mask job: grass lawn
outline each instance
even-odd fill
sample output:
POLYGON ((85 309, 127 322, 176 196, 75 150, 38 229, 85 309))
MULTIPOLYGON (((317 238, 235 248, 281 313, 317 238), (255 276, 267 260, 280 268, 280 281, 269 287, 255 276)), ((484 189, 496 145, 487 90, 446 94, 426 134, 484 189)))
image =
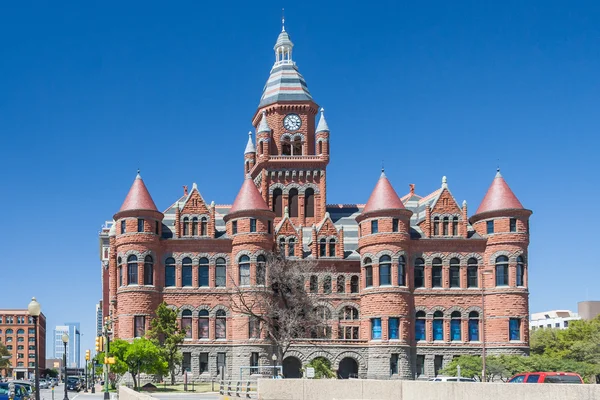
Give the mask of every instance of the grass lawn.
MULTIPOLYGON (((211 392, 213 387, 211 382, 197 382, 192 385, 192 383, 188 383, 188 388, 187 392, 203 393, 204 392, 211 392)), ((159 383, 155 383, 156 389, 147 392, 185 392, 183 384, 170 385, 166 385, 159 383)), ((219 383, 215 381, 214 386, 215 391, 219 391, 219 383)))

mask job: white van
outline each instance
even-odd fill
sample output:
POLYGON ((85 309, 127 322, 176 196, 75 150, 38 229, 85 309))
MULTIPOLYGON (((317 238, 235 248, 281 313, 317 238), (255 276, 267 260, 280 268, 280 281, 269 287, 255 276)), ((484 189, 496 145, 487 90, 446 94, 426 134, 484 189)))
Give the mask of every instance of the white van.
POLYGON ((475 382, 477 381, 473 378, 459 377, 461 378, 455 377, 447 377, 437 376, 439 377, 432 378, 427 381, 436 382, 475 382))

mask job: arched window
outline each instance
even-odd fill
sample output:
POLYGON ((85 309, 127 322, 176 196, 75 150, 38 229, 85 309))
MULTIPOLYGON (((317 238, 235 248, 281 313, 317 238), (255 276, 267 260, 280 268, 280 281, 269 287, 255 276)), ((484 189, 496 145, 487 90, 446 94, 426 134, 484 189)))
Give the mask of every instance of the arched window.
POLYGON ((305 217, 314 217, 314 190, 311 188, 307 189, 306 188, 304 199, 304 209, 305 217))
POLYGON ((120 257, 119 256, 117 260, 118 266, 118 285, 119 287, 123 286, 123 279, 122 262, 122 258, 120 257))
POLYGON ((202 217, 201 222, 201 230, 200 235, 202 236, 206 236, 208 235, 207 228, 207 219, 206 217, 202 217))
POLYGON ((215 338, 218 339, 226 339, 226 312, 223 310, 219 310, 216 312, 215 331, 215 338))
POLYGON ((197 217, 193 217, 192 220, 192 236, 197 236, 198 234, 198 219, 197 217))
POLYGON ((182 317, 181 326, 183 330, 184 330, 186 335, 185 337, 188 338, 192 338, 192 312, 189 310, 184 310, 182 313, 182 317))
POLYGON ((336 240, 332 238, 333 239, 329 239, 329 257, 335 257, 336 247, 336 240))
POLYGON ((365 275, 365 286, 368 287, 372 287, 373 285, 373 279, 372 260, 369 258, 365 258, 363 263, 364 267, 365 275))
POLYGON ((496 286, 507 286, 509 282, 508 281, 508 261, 509 261, 507 256, 498 256, 496 259, 496 286))
POLYGON ((189 234, 189 219, 188 217, 184 217, 183 222, 183 236, 188 236, 189 234))
POLYGON ((153 260, 152 256, 148 255, 145 257, 144 264, 144 285, 153 285, 153 260))
POLYGON ((324 257, 327 255, 326 252, 326 240, 325 238, 321 238, 319 242, 319 255, 320 257, 324 257))
POLYGON ((440 311, 435 311, 433 317, 433 322, 432 326, 433 332, 433 340, 437 341, 441 341, 444 340, 443 323, 443 313, 440 311))
POLYGON ((17 335, 24 335, 25 333, 26 332, 22 329, 18 329, 17 331, 17 335))
POLYGON ((286 137, 287 138, 283 138, 281 142, 281 147, 282 151, 281 154, 284 155, 291 155, 291 143, 290 139, 286 137))
POLYGON ((280 188, 276 188, 273 192, 273 195, 272 210, 275 214, 276 217, 282 217, 282 209, 283 211, 282 203, 283 205, 282 196, 282 191, 280 188))
POLYGON ((204 258, 200 258, 199 262, 198 285, 200 287, 208 287, 209 285, 209 261, 207 258, 203 257, 204 258))
POLYGON ((208 310, 200 310, 198 316, 198 335, 199 339, 209 339, 209 314, 208 310))
POLYGON ((448 236, 449 228, 449 219, 448 217, 444 217, 443 220, 443 236, 448 236))
POLYGON ((295 238, 290 238, 288 242, 288 256, 292 257, 295 256, 295 238))
POLYGON ((442 287, 442 260, 439 258, 435 258, 432 262, 432 273, 431 280, 432 278, 431 286, 434 288, 442 287))
POLYGON ((450 261, 449 273, 450 287, 453 288, 460 288, 460 262, 458 258, 452 258, 450 261))
POLYGON ((379 282, 380 286, 383 285, 391 285, 391 260, 390 256, 385 255, 380 257, 379 262, 379 282))
POLYGON ((419 341, 423 341, 426 340, 426 315, 424 311, 419 311, 416 313, 415 322, 415 340, 419 341))
POLYGON ((357 320, 359 319, 359 315, 358 310, 354 307, 350 306, 346 306, 340 310, 339 315, 339 319, 342 320, 357 320))
POLYGON ((191 258, 187 257, 182 260, 182 286, 185 287, 191 287, 193 279, 192 278, 192 262, 191 258))
POLYGON ((400 256, 398 262, 398 285, 401 286, 406 286, 406 264, 404 256, 400 256))
POLYGON ((318 277, 314 275, 312 275, 311 277, 310 275, 310 280, 309 287, 310 293, 317 293, 318 291, 318 277))
POLYGON ((469 314, 468 328, 469 334, 469 341, 479 341, 479 313, 475 311, 471 311, 469 314))
POLYGON ((138 283, 138 271, 137 256, 133 255, 130 255, 127 260, 128 278, 128 285, 137 285, 138 283))
POLYGON ((461 333, 461 314, 459 311, 455 311, 451 313, 450 330, 451 341, 460 341, 462 340, 461 333))
POLYGON ((425 263, 423 259, 418 257, 415 261, 414 270, 414 287, 417 288, 421 288, 425 286, 424 277, 424 269, 425 263))
POLYGON ((14 329, 12 329, 8 328, 10 329, 6 329, 6 335, 10 335, 8 334, 12 335, 14 331, 12 330, 14 329))
POLYGON ((292 217, 298 217, 298 190, 294 188, 289 191, 288 198, 288 204, 289 216, 292 217))
POLYGON ((520 255, 517 259, 516 280, 516 286, 524 286, 524 273, 525 269, 524 264, 524 258, 520 255))
POLYGON ((280 257, 285 257, 285 239, 284 237, 280 237, 279 240, 279 254, 282 256, 280 257))
POLYGON ((259 144, 259 154, 264 154, 264 141, 260 141, 259 144))
POLYGON ((456 216, 454 216, 452 220, 452 235, 454 236, 458 236, 458 217, 456 216))
POLYGON ((239 260, 239 285, 242 286, 249 286, 250 284, 250 259, 247 255, 243 255, 239 260))
POLYGON ((470 258, 467 263, 467 287, 470 288, 474 288, 478 287, 478 260, 475 258, 470 258))
POLYGON ((263 255, 259 255, 257 258, 256 282, 257 285, 265 285, 266 271, 266 257, 263 255))
POLYGON ((170 257, 166 259, 165 264, 165 287, 173 287, 176 285, 175 272, 175 259, 171 257, 170 257))
POLYGON ((435 236, 439 235, 439 229, 440 221, 439 217, 434 217, 433 226, 433 235, 435 236))
POLYGON ((359 277, 355 275, 354 274, 351 278, 351 283, 350 281, 351 287, 351 293, 358 293, 359 291, 359 277))
POLYGON ((332 291, 332 281, 331 276, 328 275, 324 277, 323 284, 323 293, 328 294, 330 294, 332 291))
POLYGON ((327 307, 323 306, 318 306, 315 310, 318 318, 321 319, 321 324, 317 327, 317 331, 313 333, 312 337, 323 338, 331 338, 331 328, 328 324, 328 322, 331 318, 331 312, 327 307))
POLYGON ((216 269, 215 267, 216 277, 216 287, 225 287, 226 285, 226 262, 224 258, 217 258, 216 263, 216 269))
POLYGON ((302 155, 302 141, 300 137, 296 137, 293 142, 292 149, 292 155, 302 155))
POLYGON ((345 276, 343 275, 338 275, 337 280, 337 292, 340 293, 345 293, 345 276))

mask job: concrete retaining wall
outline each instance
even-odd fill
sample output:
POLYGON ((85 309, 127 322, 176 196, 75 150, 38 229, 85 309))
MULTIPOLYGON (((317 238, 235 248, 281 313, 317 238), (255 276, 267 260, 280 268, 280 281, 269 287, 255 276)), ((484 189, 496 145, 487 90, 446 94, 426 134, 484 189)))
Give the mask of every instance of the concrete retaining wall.
POLYGON ((156 400, 156 399, 149 395, 142 393, 137 392, 131 389, 130 389, 123 385, 120 385, 118 391, 119 400, 156 400))
POLYGON ((298 379, 270 380, 265 379, 258 382, 259 399, 264 400, 394 400, 524 400, 600 400, 600 385, 534 384, 480 383, 430 382, 390 380, 318 380, 298 379))

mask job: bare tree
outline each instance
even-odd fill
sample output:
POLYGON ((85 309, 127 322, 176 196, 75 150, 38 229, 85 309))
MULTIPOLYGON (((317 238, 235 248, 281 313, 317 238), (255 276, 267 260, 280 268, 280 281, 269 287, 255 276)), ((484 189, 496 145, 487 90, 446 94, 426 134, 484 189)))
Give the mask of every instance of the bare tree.
POLYGON ((283 360, 286 353, 293 344, 301 341, 305 342, 312 337, 324 338, 331 332, 325 321, 331 315, 326 316, 316 294, 309 293, 306 286, 311 277, 316 277, 319 282, 324 281, 318 277, 329 276, 325 270, 317 268, 315 261, 305 260, 291 260, 272 254, 267 257, 265 268, 265 285, 244 286, 235 284, 236 279, 232 279, 234 288, 231 293, 231 301, 232 311, 249 317, 250 331, 270 341, 279 360, 283 360))

